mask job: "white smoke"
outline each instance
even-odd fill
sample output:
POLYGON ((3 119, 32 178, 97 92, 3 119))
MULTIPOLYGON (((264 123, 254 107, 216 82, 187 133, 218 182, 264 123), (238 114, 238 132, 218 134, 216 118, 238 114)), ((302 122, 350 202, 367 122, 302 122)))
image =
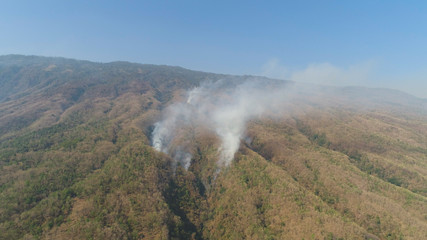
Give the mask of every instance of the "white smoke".
POLYGON ((181 127, 187 125, 191 118, 192 112, 190 108, 188 108, 187 104, 177 103, 166 109, 165 118, 161 121, 156 123, 152 135, 152 143, 153 147, 157 150, 171 155, 175 159, 174 165, 174 169, 178 163, 182 165, 186 170, 190 166, 192 155, 187 151, 183 149, 183 147, 179 146, 176 148, 172 148, 175 137, 179 131, 182 131, 181 127))
POLYGON ((285 105, 289 96, 285 82, 274 82, 266 80, 255 79, 251 79, 237 83, 231 80, 229 81, 224 80, 206 83, 187 92, 187 99, 185 103, 177 103, 170 106, 165 110, 164 118, 159 122, 156 123, 152 136, 152 143, 155 149, 171 155, 174 159, 176 164, 180 164, 187 170, 191 163, 191 137, 185 137, 183 133, 197 126, 205 127, 215 133, 219 138, 221 142, 218 163, 219 167, 228 166, 233 159, 235 154, 239 148, 241 139, 245 139, 245 133, 246 123, 251 119, 270 114, 271 115, 283 111, 285 105), (178 147, 173 143, 177 140, 178 147))

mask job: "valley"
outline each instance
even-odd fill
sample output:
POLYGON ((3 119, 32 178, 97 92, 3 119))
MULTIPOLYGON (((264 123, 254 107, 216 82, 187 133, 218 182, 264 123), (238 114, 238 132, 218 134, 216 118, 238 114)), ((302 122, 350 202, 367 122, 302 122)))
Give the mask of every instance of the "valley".
POLYGON ((335 87, 304 85, 261 77, 218 74, 193 71, 178 67, 141 64, 124 62, 98 63, 61 58, 13 55, 0 56, 0 239, 423 239, 427 238, 427 101, 396 90, 349 87, 335 87), (152 146, 155 124, 163 120, 168 109, 176 109, 176 105, 188 104, 188 93, 206 83, 217 83, 221 81, 225 84, 201 97, 198 105, 182 108, 189 112, 180 112, 185 124, 179 124, 165 151, 158 151, 152 146), (238 146, 230 161, 220 164, 221 150, 226 146, 216 124, 235 123, 237 118, 216 120, 220 115, 210 115, 216 109, 222 110, 221 106, 230 107, 237 117, 246 116, 238 133, 238 146), (259 84, 243 98, 232 98, 241 85, 253 81, 259 84), (185 165, 178 161, 178 150, 188 152, 191 156, 185 165), (283 89, 276 94, 273 90, 283 89), (240 104, 229 105, 234 101, 240 104))

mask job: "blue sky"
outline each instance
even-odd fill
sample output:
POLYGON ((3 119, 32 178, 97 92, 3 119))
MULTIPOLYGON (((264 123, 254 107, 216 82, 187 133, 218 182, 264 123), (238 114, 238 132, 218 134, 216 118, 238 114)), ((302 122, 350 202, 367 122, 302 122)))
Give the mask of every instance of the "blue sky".
POLYGON ((143 63, 174 65, 196 70, 220 73, 264 75, 276 78, 335 85, 356 85, 399 89, 427 99, 427 1, 124 1, 33 1, 7 0, 0 3, 0 55, 16 53, 30 55, 59 56, 103 62, 121 60, 143 63))

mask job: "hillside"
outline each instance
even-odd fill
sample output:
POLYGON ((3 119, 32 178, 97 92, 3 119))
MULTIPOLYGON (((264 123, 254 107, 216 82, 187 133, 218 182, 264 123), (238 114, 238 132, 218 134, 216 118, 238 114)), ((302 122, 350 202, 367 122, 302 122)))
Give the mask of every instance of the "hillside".
POLYGON ((0 57, 0 239, 427 239, 427 101, 398 91, 352 87, 340 88, 305 85, 248 76, 235 76, 198 72, 176 67, 139 64, 125 62, 99 63, 59 58, 10 55, 0 57), (237 150, 230 161, 220 164, 226 133, 218 123, 233 127, 242 116, 246 116, 239 129, 237 150), (175 132, 167 131, 161 140, 168 140, 158 152, 153 146, 153 134, 160 125, 175 132), (232 114, 220 119, 213 113, 225 108, 232 114), (176 116, 169 127, 168 116, 176 116))

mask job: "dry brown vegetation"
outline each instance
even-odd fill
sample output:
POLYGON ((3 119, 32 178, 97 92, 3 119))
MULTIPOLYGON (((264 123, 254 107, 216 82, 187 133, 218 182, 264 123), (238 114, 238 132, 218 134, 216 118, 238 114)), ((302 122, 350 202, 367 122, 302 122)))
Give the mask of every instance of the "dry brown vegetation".
MULTIPOLYGON (((212 132, 200 127, 180 130, 183 137, 176 141, 191 141, 192 163, 188 171, 180 167, 174 170, 169 156, 155 151, 150 145, 150 136, 153 123, 159 119, 162 109, 173 102, 180 100, 184 91, 207 79, 219 79, 227 76, 188 71, 180 68, 122 63, 102 64, 63 59, 14 56, 0 57, 0 174, 0 239, 427 239, 427 118, 425 101, 386 90, 344 89, 342 95, 321 94, 313 96, 304 96, 286 105, 287 114, 270 118, 253 119, 248 124, 246 133, 251 141, 242 141, 241 146, 232 164, 218 173, 216 168, 219 140, 212 132), (351 103, 361 95, 371 96, 369 91, 373 91, 375 96, 351 103)), ((230 81, 245 79, 230 76, 230 81)))

